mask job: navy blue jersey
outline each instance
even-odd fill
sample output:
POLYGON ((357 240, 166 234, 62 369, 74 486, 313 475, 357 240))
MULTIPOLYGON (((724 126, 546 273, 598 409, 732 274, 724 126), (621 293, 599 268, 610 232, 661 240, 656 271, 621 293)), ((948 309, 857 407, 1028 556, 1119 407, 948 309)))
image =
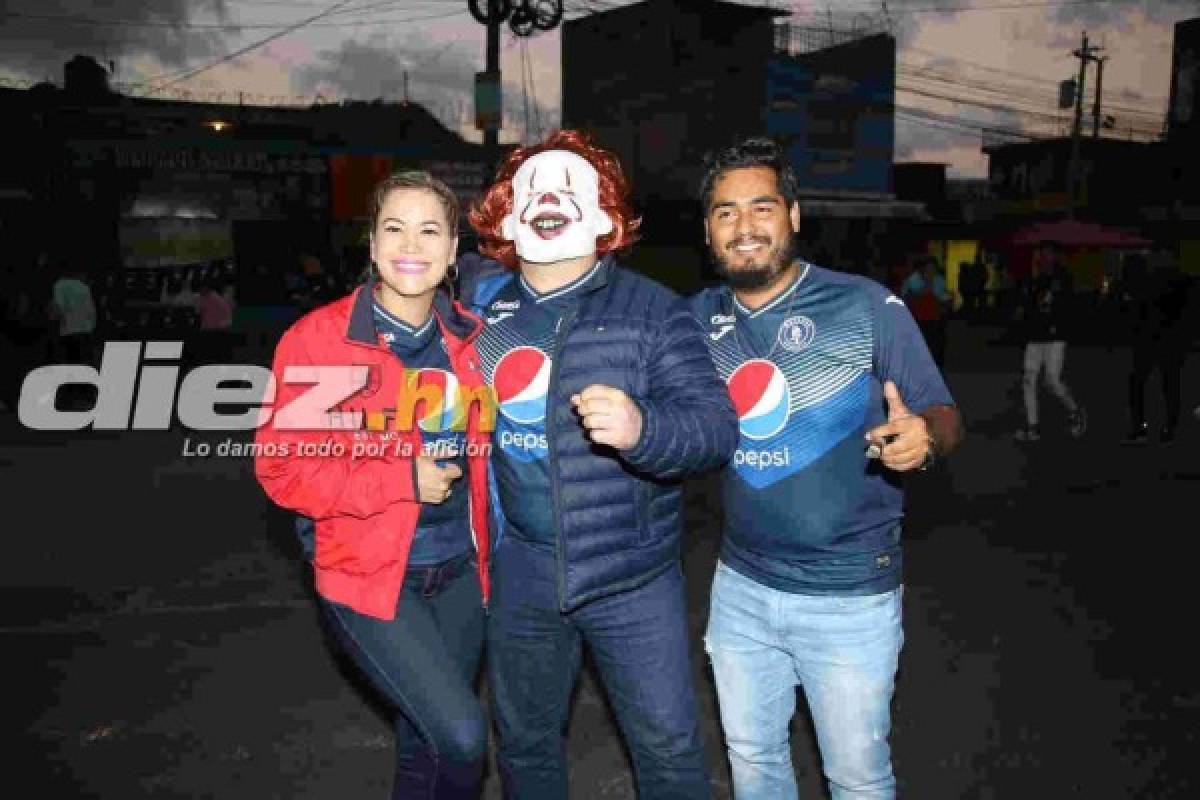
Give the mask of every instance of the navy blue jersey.
POLYGON ((900 583, 900 527, 904 500, 896 476, 865 456, 864 433, 887 420, 882 383, 894 380, 907 406, 916 414, 931 406, 954 404, 907 307, 884 287, 867 279, 803 264, 797 282, 767 305, 752 311, 741 306, 727 286, 704 291, 691 301, 699 322, 707 328, 710 353, 739 415, 740 445, 722 474, 726 526, 721 559, 750 578, 782 591, 818 594, 865 594, 889 590, 900 583))
POLYGON ((540 295, 519 275, 502 287, 483 309, 485 327, 476 344, 485 378, 494 391, 497 403, 496 428, 493 438, 492 464, 502 510, 510 532, 524 540, 553 547, 556 535, 551 494, 545 421, 555 339, 561 318, 578 305, 581 291, 599 271, 600 264, 574 282, 552 292, 540 295))
POLYGON ((416 404, 414 417, 421 432, 423 453, 433 458, 441 465, 455 462, 463 471, 463 478, 455 482, 449 498, 442 504, 422 504, 408 566, 429 566, 463 554, 473 547, 468 517, 468 494, 466 487, 465 430, 458 413, 462 405, 458 387, 436 320, 432 315, 418 330, 400 320, 376 303, 374 307, 375 328, 406 367, 406 391, 430 385, 438 388, 416 404))

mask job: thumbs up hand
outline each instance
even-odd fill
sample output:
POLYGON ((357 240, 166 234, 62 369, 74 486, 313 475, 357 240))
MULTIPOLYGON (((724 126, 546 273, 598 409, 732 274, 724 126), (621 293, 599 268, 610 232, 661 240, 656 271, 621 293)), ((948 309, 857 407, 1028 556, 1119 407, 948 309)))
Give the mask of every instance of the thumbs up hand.
POLYGON ((911 412, 905 404, 895 384, 888 380, 882 388, 889 416, 885 423, 874 428, 866 434, 869 455, 875 453, 885 467, 898 472, 913 470, 924 465, 932 450, 933 441, 924 418, 911 412))

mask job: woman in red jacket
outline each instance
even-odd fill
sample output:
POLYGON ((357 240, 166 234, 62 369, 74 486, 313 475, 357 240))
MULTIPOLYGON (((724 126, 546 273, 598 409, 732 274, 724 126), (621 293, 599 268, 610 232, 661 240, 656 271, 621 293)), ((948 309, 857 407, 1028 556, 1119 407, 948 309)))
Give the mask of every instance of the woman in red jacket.
POLYGON ((256 476, 273 501, 315 520, 314 574, 319 601, 336 639, 396 712, 397 762, 393 798, 474 798, 479 796, 486 745, 486 724, 473 687, 481 652, 488 585, 487 458, 494 408, 481 375, 474 343, 482 322, 451 299, 442 284, 457 248, 458 203, 450 189, 424 172, 391 175, 376 188, 372 201, 371 280, 350 295, 305 315, 284 334, 276 350, 274 416, 257 431, 256 476))

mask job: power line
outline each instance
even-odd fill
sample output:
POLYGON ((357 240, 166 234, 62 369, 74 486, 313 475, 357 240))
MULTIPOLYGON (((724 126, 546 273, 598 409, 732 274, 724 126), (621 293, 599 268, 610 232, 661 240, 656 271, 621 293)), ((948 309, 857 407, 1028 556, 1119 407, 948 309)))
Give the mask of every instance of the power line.
POLYGON ((221 64, 226 63, 308 25, 349 4, 352 0, 340 0, 324 11, 293 24, 267 37, 206 64, 191 70, 182 75, 150 88, 147 92, 152 93, 194 77, 221 64))
POLYGON ((913 87, 908 87, 898 84, 895 91, 936 99, 983 108, 990 110, 1027 116, 1055 122, 1060 122, 1059 115, 1051 113, 1026 109, 978 100, 932 92, 913 87))
POLYGON ((998 126, 978 120, 939 114, 925 109, 897 106, 893 109, 897 117, 905 118, 909 121, 917 121, 946 129, 969 133, 990 133, 1011 138, 1032 141, 1045 138, 1025 131, 998 126))
MULTIPOLYGON (((906 90, 954 102, 966 103, 986 107, 1001 105, 1003 109, 1023 113, 1027 112, 1059 119, 1061 114, 1052 98, 1045 96, 1031 96, 1025 93, 987 87, 973 83, 931 76, 921 73, 911 73, 901 68, 899 75, 907 80, 907 87, 903 83, 897 82, 897 90, 906 90), (946 95, 928 86, 913 86, 913 80, 927 84, 944 84, 952 87, 963 86, 973 90, 996 96, 1000 99, 1025 104, 1022 106, 989 103, 972 96, 964 96, 960 94, 946 95), (1036 108, 1031 109, 1026 107, 1030 103, 1037 104, 1036 108)), ((1165 116, 1165 111, 1155 111, 1107 104, 1108 108, 1118 110, 1152 124, 1159 124, 1165 116)))
MULTIPOLYGON (((17 12, 0 12, 0 16, 29 21, 97 27, 164 28, 179 31, 241 31, 275 29, 291 24, 284 21, 269 22, 217 23, 181 22, 161 20, 106 19, 67 15, 30 14, 17 12)), ((402 10, 411 11, 412 3, 444 5, 444 0, 387 0, 387 1, 326 14, 317 15, 343 18, 379 13, 380 9, 402 10)), ((441 12, 429 17, 407 18, 377 18, 368 21, 379 24, 385 24, 443 18, 466 12, 465 7, 448 12, 441 12)), ((317 23, 307 26, 314 28, 345 28, 359 26, 364 20, 354 21, 317 23)))
MULTIPOLYGON (((903 49, 933 58, 951 61, 958 64, 1017 78, 1036 84, 1054 88, 1054 94, 1057 94, 1058 80, 994 66, 935 51, 928 50, 911 45, 907 45, 903 49)), ((1166 102, 1166 96, 1145 95, 1145 99, 1166 102)))
MULTIPOLYGON (((926 91, 916 88, 897 85, 896 89, 898 93, 911 94, 989 110, 1000 113, 1006 113, 1026 120, 1022 124, 1034 124, 1053 129, 1056 135, 1062 135, 1062 129, 1068 122, 1067 118, 1061 114, 1045 111, 1015 107, 997 103, 991 103, 971 98, 926 91)), ((1161 128, 1148 128, 1140 123, 1120 126, 1124 130, 1130 130, 1144 137, 1157 138, 1161 128)), ((1153 124, 1159 120, 1153 120, 1149 123, 1153 124)))
MULTIPOLYGON (((266 38, 224 56, 207 65, 193 69, 189 68, 184 70, 161 74, 137 84, 127 84, 131 86, 142 86, 160 81, 167 81, 159 86, 146 90, 146 93, 153 93, 163 88, 188 79, 200 73, 259 48, 301 27, 303 23, 298 23, 266 38)), ((462 13, 462 10, 457 9, 453 11, 424 17, 415 17, 393 20, 380 20, 375 22, 413 22, 447 18, 462 13)), ((362 24, 361 20, 353 25, 357 27, 362 24)))
MULTIPOLYGON (((1036 79, 1044 84, 1036 88, 1021 86, 992 79, 963 77, 961 71, 949 75, 930 65, 915 67, 903 62, 898 62, 897 74, 908 79, 929 83, 939 83, 951 86, 962 87, 1006 100, 1014 100, 1020 103, 1032 102, 1042 106, 1057 107, 1057 83, 1036 79)), ((1166 114, 1166 99, 1162 98, 1162 107, 1157 109, 1106 102, 1106 107, 1134 117, 1139 117, 1150 124, 1159 125, 1166 114)), ((1094 90, 1089 98, 1094 99, 1094 90)))
MULTIPOLYGON (((1008 2, 1000 4, 986 5, 933 6, 917 7, 902 5, 889 7, 892 16, 900 14, 941 13, 990 12, 1043 8, 1108 4, 1129 5, 1131 0, 1022 0, 1018 2, 1008 2)), ((878 12, 878 7, 842 7, 838 11, 845 13, 867 13, 878 12)), ((797 4, 792 3, 792 8, 797 4)))
MULTIPOLYGON (((327 4, 320 2, 304 2, 300 0, 225 0, 225 2, 240 6, 263 7, 279 6, 292 8, 303 7, 323 7, 327 4)), ((445 4, 450 3, 462 4, 462 0, 403 0, 399 2, 394 0, 387 4, 400 5, 404 2, 431 3, 445 4)), ((351 8, 339 13, 353 13, 355 9, 351 8)))

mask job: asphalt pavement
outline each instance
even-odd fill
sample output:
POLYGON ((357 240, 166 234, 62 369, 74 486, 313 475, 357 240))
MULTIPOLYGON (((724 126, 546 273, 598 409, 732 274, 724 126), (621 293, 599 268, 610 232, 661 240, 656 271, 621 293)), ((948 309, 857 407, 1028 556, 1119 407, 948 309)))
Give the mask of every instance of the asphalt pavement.
MULTIPOLYGON (((254 481, 248 458, 184 456, 187 440, 218 444, 228 436, 181 431, 44 433, 23 430, 11 413, 0 414, 0 479, 5 501, 6 558, 0 561, 0 642, 3 646, 6 783, 33 797, 158 798, 386 798, 393 755, 390 726, 382 709, 326 641, 287 515, 272 507, 254 481)), ((1200 494, 1200 423, 1189 414, 1175 444, 1123 447, 1126 353, 1101 347, 1071 347, 1066 376, 1090 411, 1090 429, 1080 441, 1066 436, 1064 415, 1045 397, 1046 439, 1032 446, 1015 443, 1019 352, 991 327, 954 324, 947 378, 964 412, 970 435, 959 452, 936 470, 910 479, 905 588, 906 641, 898 679, 892 740, 901 796, 927 798, 1193 798, 1200 795, 1195 739, 1200 726, 1199 660, 1190 639, 1193 577, 1200 563, 1194 507, 1200 494)), ((696 676, 716 798, 731 796, 712 683, 700 642, 718 539, 719 510, 710 479, 688 487, 686 561, 696 676)), ((589 667, 579 687, 568 733, 573 798, 634 798, 628 761, 602 692, 589 667)), ((802 798, 827 797, 802 699, 792 738, 802 798)), ((1185 406, 1200 404, 1200 358, 1193 352, 1184 377, 1185 406)), ((500 797, 493 762, 484 796, 500 797)), ((1152 382, 1150 412, 1162 413, 1152 382)))

